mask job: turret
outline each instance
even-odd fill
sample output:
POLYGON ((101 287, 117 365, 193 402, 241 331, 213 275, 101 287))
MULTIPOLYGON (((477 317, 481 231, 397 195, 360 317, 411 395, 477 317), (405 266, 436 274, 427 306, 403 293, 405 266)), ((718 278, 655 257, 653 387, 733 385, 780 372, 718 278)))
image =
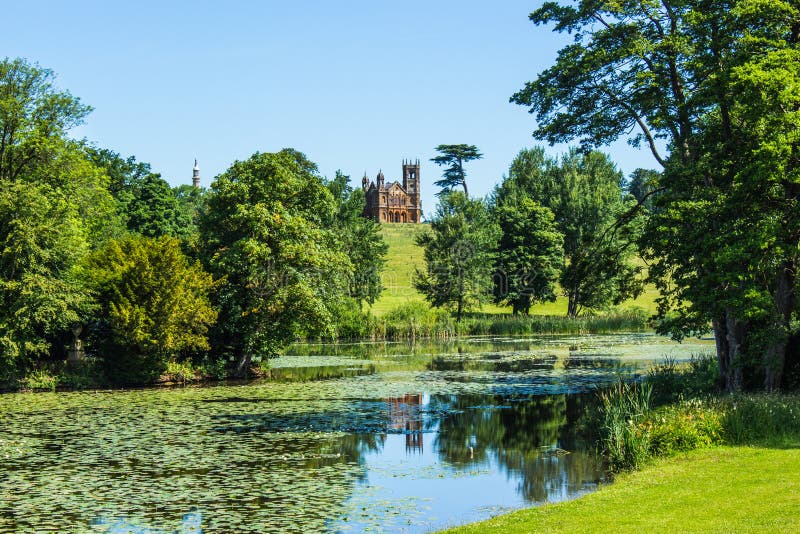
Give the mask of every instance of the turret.
POLYGON ((365 190, 368 188, 369 180, 365 171, 364 175, 362 179, 362 189, 365 190))
POLYGON ((377 185, 378 189, 383 189, 384 187, 384 175, 381 170, 379 172, 377 176, 377 185))

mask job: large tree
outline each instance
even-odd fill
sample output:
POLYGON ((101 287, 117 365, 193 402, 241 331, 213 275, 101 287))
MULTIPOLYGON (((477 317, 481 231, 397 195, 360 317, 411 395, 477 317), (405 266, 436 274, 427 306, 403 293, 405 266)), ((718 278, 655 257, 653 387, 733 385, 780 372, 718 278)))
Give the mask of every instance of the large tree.
POLYGON ((15 369, 49 353, 53 337, 82 322, 93 308, 92 295, 75 275, 75 265, 89 250, 87 230, 75 205, 59 191, 42 184, 9 183, 0 188, 0 376, 4 372, 12 374, 15 369))
POLYGON ((459 186, 463 187, 464 193, 468 197, 468 189, 466 181, 466 172, 464 168, 464 164, 470 161, 482 158, 482 154, 480 153, 475 145, 458 144, 452 145, 441 144, 435 148, 441 154, 430 160, 440 166, 444 166, 443 178, 433 183, 443 189, 437 194, 440 195, 459 186))
POLYGON ((640 270, 632 262, 639 220, 635 219, 617 226, 615 215, 621 215, 625 210, 621 187, 622 175, 606 155, 598 152, 581 153, 574 150, 563 156, 560 161, 546 156, 541 148, 522 150, 511 164, 509 175, 495 191, 495 202, 500 206, 515 203, 524 198, 529 198, 554 212, 557 229, 563 236, 563 263, 559 280, 563 291, 568 298, 568 315, 575 316, 585 309, 596 309, 619 303, 627 298, 637 295, 641 285, 637 276, 640 270))
POLYGON ((220 315, 213 337, 216 351, 234 357, 237 375, 245 375, 253 357, 273 357, 296 336, 312 334, 335 335, 332 310, 347 291, 347 280, 352 267, 329 223, 333 219, 336 205, 315 166, 302 154, 290 148, 276 153, 257 153, 245 161, 237 161, 212 183, 200 224, 205 260, 210 272, 223 281, 215 296, 220 315))
POLYGON ((91 294, 75 274, 76 266, 84 255, 121 230, 114 214, 113 198, 108 194, 108 180, 104 173, 88 160, 80 145, 67 137, 68 130, 82 122, 91 109, 70 94, 55 87, 53 73, 21 59, 0 61, 0 302, 0 341, 3 359, 18 368, 36 358, 46 357, 48 353, 63 354, 62 340, 70 330, 77 332, 93 306, 91 294))
POLYGON ((495 302, 511 305, 514 314, 528 314, 533 302, 556 301, 556 287, 563 265, 563 235, 559 231, 552 211, 544 206, 539 205, 527 196, 521 195, 511 201, 507 201, 495 207, 495 214, 501 232, 497 248, 495 283, 495 302))
POLYGON ((492 276, 493 256, 498 236, 498 230, 491 218, 484 200, 470 200, 460 192, 451 192, 441 197, 430 230, 417 236, 416 243, 424 249, 425 270, 416 269, 415 286, 433 306, 449 308, 455 310, 457 322, 461 320, 463 312, 488 300, 492 290, 492 276))
POLYGON ((53 72, 19 58, 13 59, 6 58, 0 61, 0 182, 16 180, 50 168, 59 146, 67 142, 66 135, 71 128, 81 124, 91 109, 69 93, 55 88, 53 72))
POLYGON ((218 313, 212 307, 208 297, 214 285, 211 276, 205 273, 198 262, 193 263, 182 253, 178 239, 166 236, 156 239, 133 235, 117 240, 111 240, 83 261, 81 272, 87 286, 92 288, 98 299, 100 311, 94 322, 94 338, 104 360, 109 378, 116 382, 145 382, 160 375, 168 359, 176 360, 197 351, 209 350, 207 334, 210 326, 215 322, 218 313))
MULTIPOLYGON (((760 351, 774 356, 758 365, 769 390, 778 384, 789 330, 786 318, 795 313, 783 287, 793 287, 793 259, 783 252, 797 247, 792 234, 777 230, 791 228, 791 224, 769 225, 769 221, 791 218, 789 207, 796 195, 789 179, 776 182, 766 170, 742 174, 763 152, 757 133, 776 117, 790 118, 796 102, 790 93, 770 92, 768 80, 779 77, 793 83, 794 75, 782 66, 797 47, 800 19, 796 3, 780 0, 682 0, 603 2, 584 0, 566 5, 548 1, 530 16, 538 24, 553 24, 556 31, 573 33, 573 42, 560 51, 556 63, 512 97, 512 101, 529 106, 540 124, 534 135, 552 142, 576 140, 587 146, 599 146, 625 136, 634 144, 644 142, 664 171, 659 183, 659 195, 641 249, 650 262, 649 272, 663 293, 658 306, 663 329, 678 337, 714 326, 720 370, 728 390, 741 387, 745 368, 760 351), (768 245, 760 252, 755 249, 758 241, 768 245), (739 194, 747 188, 749 196, 739 194)), ((791 140, 773 155, 783 168, 794 168, 791 140)))

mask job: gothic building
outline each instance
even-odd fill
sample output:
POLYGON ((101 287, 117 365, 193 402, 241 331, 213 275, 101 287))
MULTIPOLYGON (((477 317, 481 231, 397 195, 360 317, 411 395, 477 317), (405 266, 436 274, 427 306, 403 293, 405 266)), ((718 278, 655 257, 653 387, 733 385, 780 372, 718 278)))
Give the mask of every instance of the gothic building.
POLYGON ((370 182, 365 173, 362 183, 366 198, 366 204, 364 215, 379 222, 407 223, 420 223, 421 214, 420 195, 420 168, 419 159, 414 162, 404 160, 402 167, 402 186, 397 180, 386 185, 383 173, 379 171, 375 182, 370 182))

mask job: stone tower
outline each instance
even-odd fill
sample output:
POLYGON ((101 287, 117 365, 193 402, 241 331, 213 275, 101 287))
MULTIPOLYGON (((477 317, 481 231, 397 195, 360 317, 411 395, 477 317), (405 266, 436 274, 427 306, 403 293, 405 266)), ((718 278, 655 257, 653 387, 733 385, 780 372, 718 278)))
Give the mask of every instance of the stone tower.
POLYGON ((198 188, 200 187, 200 170, 196 159, 195 158, 192 176, 192 183, 193 187, 198 188))
POLYGON ((420 189, 420 163, 418 158, 415 162, 403 160, 402 168, 403 174, 402 183, 403 187, 409 198, 411 207, 408 208, 408 221, 420 222, 421 218, 420 189))

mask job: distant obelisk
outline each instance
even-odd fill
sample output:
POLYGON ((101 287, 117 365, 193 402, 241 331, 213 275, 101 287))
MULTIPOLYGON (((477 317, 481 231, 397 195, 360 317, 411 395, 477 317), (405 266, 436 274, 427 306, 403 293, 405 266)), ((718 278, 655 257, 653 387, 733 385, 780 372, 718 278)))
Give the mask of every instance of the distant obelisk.
POLYGON ((195 160, 193 170, 192 179, 192 183, 193 187, 198 188, 200 187, 200 170, 196 158, 195 160))

